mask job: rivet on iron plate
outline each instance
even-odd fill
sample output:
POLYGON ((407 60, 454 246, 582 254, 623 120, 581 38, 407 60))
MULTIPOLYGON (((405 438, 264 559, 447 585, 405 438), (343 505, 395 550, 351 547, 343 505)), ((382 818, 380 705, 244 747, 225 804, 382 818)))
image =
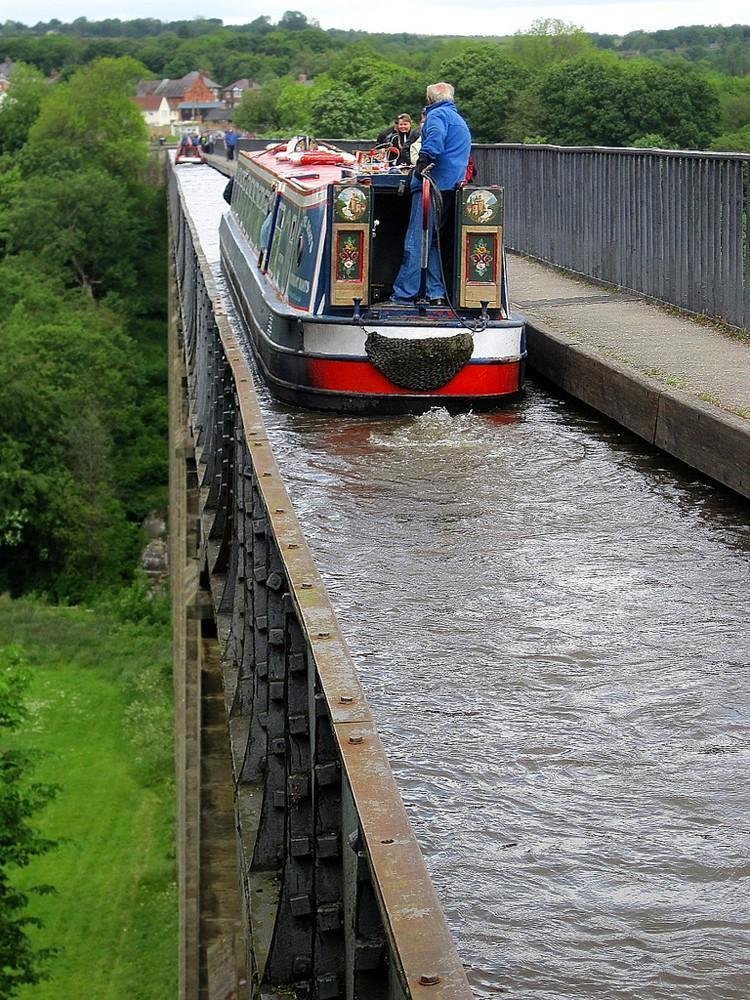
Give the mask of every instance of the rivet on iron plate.
POLYGON ((440 983, 440 977, 436 975, 421 975, 419 981, 421 985, 436 985, 440 983))
POLYGON ((270 477, 271 475, 271 473, 267 471, 266 471, 262 473, 263 478, 264 477, 270 477))
POLYGON ((340 702, 343 704, 348 704, 353 702, 353 697, 348 695, 341 695, 340 698, 340 702))
POLYGON ((313 586, 313 584, 309 582, 302 582, 301 584, 301 588, 304 589, 311 589, 313 586))
POLYGON ((326 631, 320 631, 322 632, 318 632, 316 637, 320 639, 329 638, 331 634, 330 632, 326 631))
POLYGON ((273 511, 277 514, 280 514, 285 513, 285 509, 283 508, 275 508, 275 511, 273 511))
POLYGON ((383 839, 385 840, 381 840, 381 844, 387 845, 389 844, 393 844, 395 840, 391 839, 383 839))
POLYGON ((362 744, 364 740, 364 736, 349 736, 348 742, 353 745, 357 745, 362 744))
POLYGON ((287 548, 290 549, 297 549, 299 548, 299 544, 297 543, 288 543, 287 548))

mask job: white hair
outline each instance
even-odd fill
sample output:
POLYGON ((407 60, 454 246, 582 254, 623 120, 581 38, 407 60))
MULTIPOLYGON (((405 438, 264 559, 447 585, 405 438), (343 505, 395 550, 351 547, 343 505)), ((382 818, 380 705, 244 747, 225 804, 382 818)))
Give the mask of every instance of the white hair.
POLYGON ((439 82, 434 84, 429 85, 426 90, 426 94, 427 102, 430 104, 445 100, 452 100, 454 96, 454 88, 451 84, 443 82, 439 82))

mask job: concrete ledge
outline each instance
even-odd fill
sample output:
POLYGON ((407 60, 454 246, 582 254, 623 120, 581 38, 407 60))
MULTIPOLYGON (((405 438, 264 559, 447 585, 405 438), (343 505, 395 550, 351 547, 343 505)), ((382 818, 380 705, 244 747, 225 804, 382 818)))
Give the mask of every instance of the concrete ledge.
POLYGON ((645 440, 745 497, 750 497, 750 422, 727 412, 686 392, 668 387, 548 326, 534 316, 526 315, 529 366, 566 392, 632 431, 645 440))
POLYGON ((660 448, 713 478, 745 497, 750 497, 750 421, 726 412, 683 391, 665 388, 659 399, 659 414, 654 443, 660 448))

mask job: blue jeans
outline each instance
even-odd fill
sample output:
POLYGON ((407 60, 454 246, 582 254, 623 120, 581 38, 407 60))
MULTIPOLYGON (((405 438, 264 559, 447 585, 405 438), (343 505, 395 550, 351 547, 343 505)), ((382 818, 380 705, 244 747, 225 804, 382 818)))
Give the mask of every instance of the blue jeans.
MULTIPOLYGON (((413 300, 419 295, 421 277, 422 217, 422 199, 421 188, 412 192, 410 217, 405 239, 402 263, 393 285, 393 298, 400 300, 413 300)), ((426 280, 425 295, 427 299, 442 298, 446 294, 442 279, 440 258, 436 243, 432 205, 430 205, 429 221, 430 243, 426 280)))

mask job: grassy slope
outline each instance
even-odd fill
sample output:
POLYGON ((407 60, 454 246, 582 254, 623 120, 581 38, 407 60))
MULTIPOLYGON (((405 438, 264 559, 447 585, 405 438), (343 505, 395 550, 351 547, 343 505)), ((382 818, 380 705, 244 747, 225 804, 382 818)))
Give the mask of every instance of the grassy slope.
POLYGON ((63 949, 50 967, 51 979, 19 994, 24 1000, 99 1000, 164 1000, 176 994, 176 895, 173 852, 173 798, 168 697, 169 643, 163 629, 117 625, 99 613, 81 609, 48 608, 31 602, 0 599, 0 644, 19 642, 31 662, 34 678, 29 698, 34 720, 22 736, 24 743, 47 752, 37 777, 62 785, 57 798, 39 817, 39 827, 62 843, 54 852, 35 860, 23 876, 23 885, 48 882, 57 887, 57 895, 34 898, 29 909, 45 922, 38 941, 63 949))

